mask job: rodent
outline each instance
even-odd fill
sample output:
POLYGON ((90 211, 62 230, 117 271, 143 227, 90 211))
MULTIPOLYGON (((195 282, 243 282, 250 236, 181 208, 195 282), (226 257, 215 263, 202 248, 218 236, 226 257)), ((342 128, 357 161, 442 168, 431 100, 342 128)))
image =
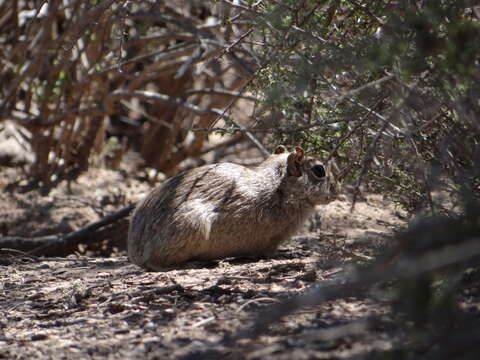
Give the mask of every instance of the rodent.
POLYGON ((136 208, 130 220, 127 244, 128 254, 130 261, 146 269, 156 271, 194 260, 210 260, 235 256, 256 256, 270 253, 298 230, 317 205, 331 202, 336 196, 336 184, 327 166, 306 156, 302 148, 296 146, 291 153, 283 146, 279 146, 266 160, 253 169, 230 163, 222 163, 203 166, 177 174, 152 191, 136 208))

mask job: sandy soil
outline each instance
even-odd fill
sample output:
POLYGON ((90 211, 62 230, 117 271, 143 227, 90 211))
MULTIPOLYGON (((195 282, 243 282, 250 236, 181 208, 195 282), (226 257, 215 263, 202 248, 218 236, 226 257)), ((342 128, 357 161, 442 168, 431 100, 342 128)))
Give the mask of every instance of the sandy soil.
MULTIPOLYGON (((309 308, 303 308, 272 325, 263 336, 227 341, 252 325, 263 310, 285 298, 306 291, 317 283, 331 279, 353 263, 368 263, 383 247, 393 229, 402 224, 401 213, 379 195, 368 195, 350 212, 351 204, 347 196, 319 209, 319 213, 307 223, 303 232, 281 247, 275 256, 256 260, 226 259, 206 264, 194 264, 187 268, 155 273, 145 271, 128 262, 122 249, 122 239, 118 240, 113 257, 86 256, 96 253, 87 246, 65 258, 41 258, 4 250, 0 252, 0 359, 74 359, 97 358, 122 359, 265 359, 362 358, 373 352, 386 352, 402 339, 402 334, 392 323, 388 308, 380 302, 362 298, 350 298, 309 308)), ((72 188, 74 194, 67 194, 66 188, 60 188, 45 198, 33 192, 25 194, 3 192, 0 197, 0 229, 3 236, 36 236, 70 232, 79 228, 143 196, 149 190, 147 185, 115 172, 100 171, 81 178, 72 188)))

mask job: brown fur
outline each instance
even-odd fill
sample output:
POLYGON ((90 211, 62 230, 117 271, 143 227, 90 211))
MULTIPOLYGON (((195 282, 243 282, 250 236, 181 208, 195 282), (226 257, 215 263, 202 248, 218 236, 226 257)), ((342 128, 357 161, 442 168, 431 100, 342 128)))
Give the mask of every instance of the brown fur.
POLYGON ((315 177, 312 171, 313 161, 304 158, 304 151, 300 148, 295 148, 294 152, 288 153, 284 147, 278 147, 274 153, 257 167, 253 168, 227 163, 203 166, 174 176, 152 191, 137 208, 131 218, 128 239, 128 253, 130 260, 140 266, 150 270, 156 270, 193 260, 207 260, 233 256, 245 256, 260 255, 275 250, 279 244, 295 233, 317 204, 330 202, 333 196, 333 180, 329 174, 322 178, 315 177))

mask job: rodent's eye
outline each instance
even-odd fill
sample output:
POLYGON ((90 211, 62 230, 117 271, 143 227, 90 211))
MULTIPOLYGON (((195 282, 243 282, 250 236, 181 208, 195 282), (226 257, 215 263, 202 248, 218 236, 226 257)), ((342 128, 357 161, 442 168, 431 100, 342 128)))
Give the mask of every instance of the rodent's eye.
POLYGON ((324 166, 322 165, 317 164, 317 165, 312 166, 311 170, 316 177, 321 178, 325 177, 326 176, 326 172, 324 166))

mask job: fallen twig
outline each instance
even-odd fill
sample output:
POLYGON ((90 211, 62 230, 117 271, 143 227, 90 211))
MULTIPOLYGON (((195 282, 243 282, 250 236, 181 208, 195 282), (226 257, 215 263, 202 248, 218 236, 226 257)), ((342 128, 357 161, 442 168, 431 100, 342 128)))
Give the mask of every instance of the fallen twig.
POLYGON ((82 228, 72 232, 64 236, 54 235, 34 238, 12 237, 5 237, 1 239, 2 247, 6 248, 11 247, 20 250, 27 251, 27 255, 47 255, 45 256, 71 253, 74 249, 94 232, 99 229, 115 222, 124 217, 128 216, 130 212, 134 209, 134 205, 128 205, 120 210, 82 228))

